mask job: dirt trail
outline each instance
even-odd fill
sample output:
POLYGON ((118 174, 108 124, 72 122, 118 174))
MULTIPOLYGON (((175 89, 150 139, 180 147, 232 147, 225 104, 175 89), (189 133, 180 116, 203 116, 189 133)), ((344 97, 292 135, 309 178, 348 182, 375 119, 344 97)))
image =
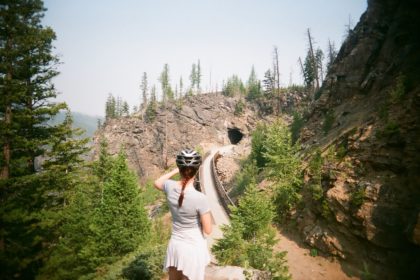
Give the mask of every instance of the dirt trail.
POLYGON ((299 244, 284 234, 279 231, 277 238, 280 240, 275 247, 275 250, 288 252, 286 257, 290 272, 293 280, 351 280, 356 280, 360 278, 347 276, 338 261, 329 259, 321 256, 311 256, 309 249, 299 245, 299 244))

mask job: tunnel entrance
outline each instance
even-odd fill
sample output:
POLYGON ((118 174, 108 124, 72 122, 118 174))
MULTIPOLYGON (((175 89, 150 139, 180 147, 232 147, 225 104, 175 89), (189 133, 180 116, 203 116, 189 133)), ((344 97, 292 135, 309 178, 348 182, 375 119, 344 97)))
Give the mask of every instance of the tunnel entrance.
POLYGON ((228 137, 231 143, 232 144, 236 145, 237 144, 241 141, 244 135, 243 134, 240 130, 241 129, 235 128, 228 128, 228 137))

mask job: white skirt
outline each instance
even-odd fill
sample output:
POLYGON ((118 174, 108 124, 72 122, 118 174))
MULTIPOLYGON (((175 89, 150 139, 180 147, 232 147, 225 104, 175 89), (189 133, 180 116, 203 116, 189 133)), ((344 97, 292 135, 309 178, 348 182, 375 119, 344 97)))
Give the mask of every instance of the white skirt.
POLYGON ((172 232, 172 234, 167 249, 164 267, 166 271, 170 267, 175 267, 191 280, 203 280, 204 278, 205 267, 210 263, 210 257, 207 245, 207 241, 199 228, 193 228, 191 229, 184 229, 180 231, 172 232))

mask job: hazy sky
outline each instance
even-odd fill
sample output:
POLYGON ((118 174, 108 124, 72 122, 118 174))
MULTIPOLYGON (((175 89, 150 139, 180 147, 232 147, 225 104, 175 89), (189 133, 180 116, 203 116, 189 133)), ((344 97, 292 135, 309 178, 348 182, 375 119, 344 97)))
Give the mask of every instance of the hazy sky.
POLYGON ((293 82, 298 83, 302 81, 297 61, 299 56, 304 56, 306 52, 306 28, 310 28, 317 46, 326 51, 328 39, 334 41, 338 49, 342 43, 345 27, 351 17, 354 26, 367 6, 366 0, 179 0, 88 0, 45 0, 46 11, 44 23, 55 30, 57 37, 55 50, 63 64, 59 66, 60 75, 54 80, 57 89, 61 93, 59 99, 67 102, 72 110, 93 115, 104 115, 105 102, 109 93, 121 97, 129 103, 131 107, 140 103, 140 84, 142 73, 147 72, 150 84, 155 84, 160 92, 160 87, 157 78, 161 72, 165 63, 169 63, 171 83, 174 89, 182 75, 185 86, 189 84, 191 65, 200 59, 202 71, 202 90, 221 88, 222 81, 233 74, 239 75, 245 82, 248 77, 253 64, 260 80, 264 73, 272 64, 273 45, 278 46, 281 77, 281 84, 288 85, 291 72, 293 82))

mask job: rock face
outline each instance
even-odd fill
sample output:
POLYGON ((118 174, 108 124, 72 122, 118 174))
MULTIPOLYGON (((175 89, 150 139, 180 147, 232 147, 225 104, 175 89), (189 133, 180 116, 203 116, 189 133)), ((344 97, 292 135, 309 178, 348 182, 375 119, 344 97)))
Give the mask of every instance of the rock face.
POLYGON ((130 166, 137 171, 139 177, 144 179, 157 177, 165 167, 173 164, 177 152, 186 147, 198 149, 205 153, 210 146, 215 144, 224 145, 240 140, 240 142, 249 141, 249 133, 256 124, 256 119, 252 110, 246 108, 240 116, 234 114, 237 99, 226 97, 220 94, 203 94, 183 99, 183 104, 168 104, 166 110, 162 106, 157 109, 157 115, 153 121, 147 121, 141 116, 108 120, 105 126, 95 135, 94 140, 97 154, 100 138, 106 138, 111 155, 117 153, 122 145, 125 149, 130 166))
MULTIPOLYGON (((324 156, 321 184, 324 198, 322 203, 311 198, 309 188, 305 197, 307 207, 299 213, 298 226, 305 240, 312 246, 346 260, 362 270, 368 270, 380 279, 414 279, 420 275, 420 159, 420 37, 417 29, 420 25, 418 5, 415 1, 381 0, 368 0, 368 8, 343 45, 321 89, 320 96, 309 115, 307 123, 301 134, 302 145, 308 151, 317 146, 324 156)), ((312 175, 307 172, 306 180, 310 182, 312 175)))

